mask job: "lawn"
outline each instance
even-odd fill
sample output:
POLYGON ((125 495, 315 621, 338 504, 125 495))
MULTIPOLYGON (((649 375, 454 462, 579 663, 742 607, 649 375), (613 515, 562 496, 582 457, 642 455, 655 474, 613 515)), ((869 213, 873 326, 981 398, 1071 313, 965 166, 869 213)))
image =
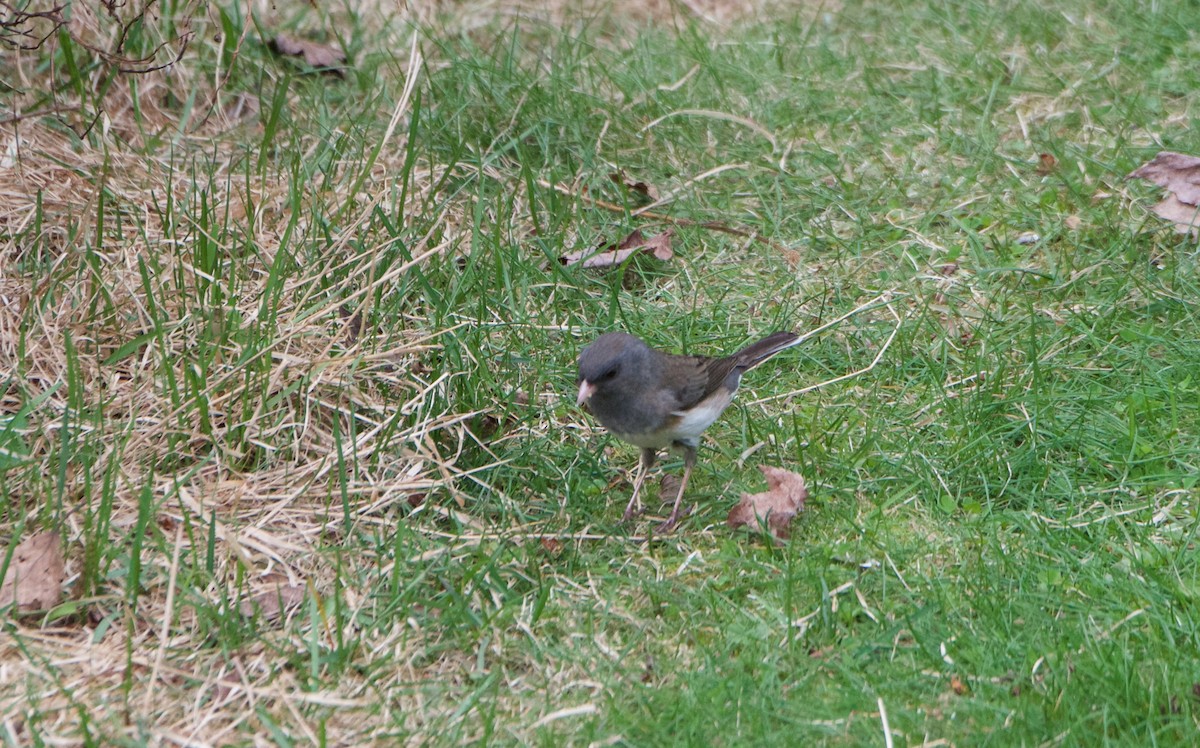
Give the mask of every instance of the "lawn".
POLYGON ((0 58, 0 568, 18 566, 17 544, 42 532, 61 549, 61 598, 35 612, 0 611, 0 745, 1030 745, 1192 745, 1200 740, 1200 244, 1150 212, 1163 190, 1126 175, 1164 149, 1200 156, 1200 4, 1138 0, 554 3, 137 3, 74 3, 57 16, 21 17, 51 4, 5 6, 0 58), (650 475, 647 514, 621 524, 639 456, 575 404, 578 351, 603 331, 624 330, 670 352, 724 355, 777 329, 811 330, 846 317, 746 374, 736 401, 705 435, 687 497, 696 508, 670 535, 653 533, 683 462, 673 454, 650 475), (766 490, 760 465, 804 475, 810 496, 785 541, 725 524, 740 495, 766 490), (592 268, 573 258, 617 246, 636 231, 671 248, 592 268), (279 33, 308 44, 316 57, 288 54, 279 33))

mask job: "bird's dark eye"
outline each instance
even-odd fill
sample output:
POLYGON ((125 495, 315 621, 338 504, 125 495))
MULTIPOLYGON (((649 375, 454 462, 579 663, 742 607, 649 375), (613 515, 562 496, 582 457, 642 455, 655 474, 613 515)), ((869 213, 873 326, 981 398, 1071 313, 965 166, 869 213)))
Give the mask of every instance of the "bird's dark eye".
POLYGON ((617 376, 620 367, 613 367, 602 374, 599 381, 607 381, 611 380, 617 376))

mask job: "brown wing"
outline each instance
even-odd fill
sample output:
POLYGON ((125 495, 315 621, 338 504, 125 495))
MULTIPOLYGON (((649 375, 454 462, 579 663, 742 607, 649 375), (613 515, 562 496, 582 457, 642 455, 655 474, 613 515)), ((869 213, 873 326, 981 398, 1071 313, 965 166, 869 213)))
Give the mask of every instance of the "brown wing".
POLYGON ((665 381, 674 392, 677 403, 674 410, 684 410, 689 409, 706 399, 725 384, 730 374, 739 368, 743 369, 748 368, 743 361, 736 356, 717 359, 713 358, 672 355, 665 381))
MULTIPOLYGON (((676 402, 673 410, 686 410, 696 405, 714 392, 724 382, 724 376, 715 377, 711 364, 728 360, 676 355, 669 355, 664 380, 673 393, 676 402)), ((727 370, 732 371, 732 366, 727 370)))
POLYGON ((783 331, 772 334, 746 347, 729 357, 720 358, 668 355, 672 363, 668 367, 667 383, 675 392, 678 402, 675 410, 686 410, 698 404, 724 385, 731 374, 736 370, 744 371, 757 365, 778 352, 792 345, 798 337, 795 333, 783 331))
POLYGON ((678 403, 676 411, 685 411, 723 387, 733 371, 751 369, 791 345, 799 335, 783 332, 771 334, 759 341, 752 343, 729 357, 717 359, 694 355, 680 355, 664 354, 670 360, 665 377, 666 384, 672 389, 678 403))

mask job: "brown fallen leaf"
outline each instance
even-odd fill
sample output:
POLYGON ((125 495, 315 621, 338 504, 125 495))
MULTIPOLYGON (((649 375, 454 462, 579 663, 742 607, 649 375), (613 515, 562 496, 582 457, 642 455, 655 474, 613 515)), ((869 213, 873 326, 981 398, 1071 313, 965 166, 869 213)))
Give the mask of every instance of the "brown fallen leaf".
POLYGON ((659 200, 659 195, 656 189, 652 186, 642 181, 631 182, 623 171, 609 173, 609 179, 629 192, 633 194, 638 201, 644 204, 655 202, 659 200))
POLYGON ((653 681, 655 676, 655 666, 653 657, 648 654, 641 679, 641 683, 649 683, 653 681))
POLYGON ((1039 175, 1044 176, 1048 175, 1057 169, 1057 159, 1051 154, 1042 152, 1039 156, 1039 161, 1036 170, 1039 175))
POLYGON ((804 478, 799 474, 772 466, 760 465, 760 469, 767 481, 768 488, 766 492, 755 494, 743 493, 740 501, 729 513, 726 524, 731 528, 746 526, 770 532, 777 539, 786 539, 789 535, 789 524, 798 512, 803 511, 808 494, 804 478))
POLYGON ((478 441, 482 443, 489 441, 496 436, 502 425, 502 421, 494 415, 488 414, 483 414, 468 420, 466 427, 468 432, 478 441))
POLYGON ((950 683, 951 690, 957 695, 966 695, 970 689, 957 675, 952 675, 950 683))
POLYGON ((1129 174, 1129 178, 1137 178, 1149 181, 1174 193, 1180 201, 1192 205, 1200 204, 1200 157, 1172 152, 1160 152, 1150 161, 1144 164, 1129 174))
POLYGON ((580 264, 585 268, 605 268, 619 265, 632 256, 639 253, 648 253, 663 261, 673 259, 672 238, 674 231, 670 229, 649 238, 644 237, 640 229, 636 229, 615 246, 603 245, 597 248, 570 253, 559 258, 562 264, 568 266, 580 264))
POLYGON ((222 108, 224 116, 231 122, 245 121, 258 116, 260 109, 260 103, 258 98, 250 93, 243 92, 234 95, 224 101, 222 108))
POLYGON ((0 609, 15 602, 17 611, 24 612, 46 610, 52 608, 61 601, 64 566, 59 536, 52 532, 42 532, 29 537, 15 548, 0 588, 0 609))
POLYGON ((344 52, 332 46, 309 40, 295 38, 280 32, 271 41, 271 46, 276 53, 287 56, 302 57, 307 64, 313 68, 324 69, 330 72, 341 73, 338 69, 342 67, 346 60, 344 52))
POLYGON ((659 486, 659 498, 663 504, 672 503, 674 502, 682 482, 681 476, 671 473, 663 473, 659 486))
POLYGON ((1191 233, 1200 235, 1200 207, 1185 203, 1173 194, 1168 194, 1164 199, 1152 207, 1152 211, 1160 217, 1175 224, 1177 233, 1191 233))
POLYGON ((349 304, 343 304, 339 310, 341 318, 345 323, 344 332, 347 345, 352 347, 358 343, 361 337, 363 329, 363 319, 361 310, 353 307, 349 304))
POLYGON ((251 619, 257 614, 263 621, 274 622, 280 619, 284 613, 290 612, 301 605, 306 595, 306 584, 291 584, 283 574, 273 573, 259 581, 260 591, 240 603, 239 609, 243 616, 251 619))
POLYGON ((1178 233, 1190 233, 1200 237, 1200 157, 1171 152, 1160 152, 1154 158, 1129 174, 1128 178, 1144 179, 1166 189, 1169 194, 1151 209, 1159 216, 1175 224, 1178 233))

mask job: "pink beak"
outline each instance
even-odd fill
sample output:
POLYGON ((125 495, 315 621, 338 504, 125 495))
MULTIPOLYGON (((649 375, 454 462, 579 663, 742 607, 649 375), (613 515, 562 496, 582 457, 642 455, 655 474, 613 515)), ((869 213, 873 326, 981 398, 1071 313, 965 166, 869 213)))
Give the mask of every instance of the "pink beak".
POLYGON ((585 379, 581 382, 576 405, 581 406, 594 394, 596 387, 585 379))

